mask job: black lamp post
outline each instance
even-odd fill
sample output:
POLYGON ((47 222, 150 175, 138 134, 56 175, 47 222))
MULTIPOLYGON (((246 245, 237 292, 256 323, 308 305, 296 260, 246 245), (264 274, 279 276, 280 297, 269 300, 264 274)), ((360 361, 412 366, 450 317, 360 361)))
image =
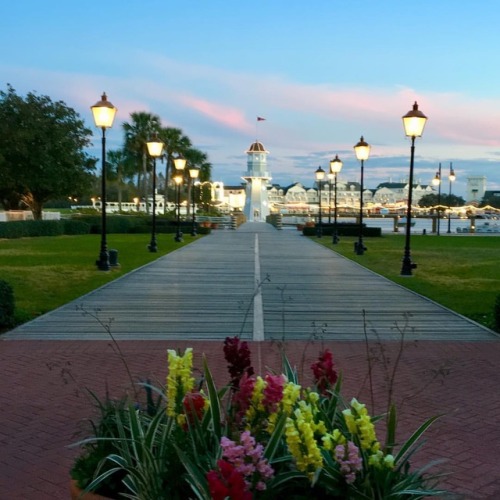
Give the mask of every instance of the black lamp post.
POLYGON ((103 93, 101 100, 91 107, 95 124, 98 127, 102 129, 102 157, 101 214, 102 221, 101 224, 101 241, 99 259, 95 262, 99 270, 108 271, 110 268, 109 255, 107 247, 106 224, 106 137, 105 133, 107 128, 111 128, 113 124, 114 118, 117 110, 107 99, 106 93, 103 93))
POLYGON ((355 153, 357 158, 361 163, 360 197, 359 231, 359 236, 358 241, 355 245, 355 251, 357 255, 363 255, 366 248, 363 242, 363 202, 364 180, 364 161, 369 158, 370 150, 370 145, 364 141, 363 135, 360 140, 354 147, 355 153))
POLYGON ((456 180, 456 176, 452 167, 452 163, 450 163, 449 182, 449 188, 448 209, 448 226, 447 233, 451 233, 451 202, 452 186, 452 182, 456 180))
POLYGON ((441 163, 439 163, 439 168, 432 182, 434 186, 438 186, 438 197, 437 218, 437 234, 439 237, 440 233, 440 216, 441 194, 441 163))
POLYGON ((182 242, 182 234, 180 230, 180 186, 183 180, 183 171, 186 165, 186 159, 180 155, 174 159, 174 164, 176 171, 174 178, 174 182, 176 183, 177 191, 176 189, 177 207, 177 220, 176 222, 177 226, 175 240, 177 242, 182 242))
POLYGON ((162 141, 160 141, 156 133, 155 133, 151 139, 151 140, 147 142, 147 146, 149 155, 153 158, 153 197, 152 220, 152 229, 151 240, 150 244, 148 248, 150 252, 157 252, 156 231, 156 159, 162 155, 164 144, 162 141))
POLYGON ((339 242, 337 220, 337 177, 341 170, 343 165, 342 161, 338 158, 337 154, 334 159, 330 161, 330 171, 334 176, 334 224, 332 244, 336 244, 339 242))
POLYGON ((427 118, 422 112, 418 110, 418 104, 415 102, 412 110, 402 117, 406 136, 411 138, 411 146, 410 169, 407 213, 406 224, 405 246, 401 272, 401 276, 412 276, 412 269, 416 269, 417 265, 411 261, 410 238, 411 240, 411 220, 413 180, 414 161, 415 141, 415 137, 421 137, 427 120, 427 118))
POLYGON ((195 203, 195 182, 199 175, 199 169, 195 167, 189 168, 189 172, 191 183, 191 187, 192 193, 191 191, 192 205, 192 225, 191 236, 197 236, 196 227, 195 203))
POLYGON ((320 238, 322 237, 322 202, 321 198, 322 192, 321 184, 323 180, 325 175, 325 171, 319 166, 317 170, 315 171, 315 175, 316 181, 318 185, 319 199, 319 211, 317 231, 317 237, 320 238))
POLYGON ((328 188, 329 186, 328 194, 328 198, 329 202, 328 207, 328 223, 330 226, 331 222, 331 209, 332 205, 331 202, 332 186, 332 182, 334 178, 334 174, 330 171, 327 176, 328 178, 328 188))

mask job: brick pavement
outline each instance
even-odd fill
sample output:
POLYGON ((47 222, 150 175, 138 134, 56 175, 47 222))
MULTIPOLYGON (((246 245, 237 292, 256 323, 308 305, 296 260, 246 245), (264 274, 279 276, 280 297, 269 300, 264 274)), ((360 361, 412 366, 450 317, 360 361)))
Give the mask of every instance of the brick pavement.
MULTIPOLYGON (((68 499, 68 472, 76 451, 67 446, 82 437, 82 422, 92 414, 92 407, 86 395, 86 387, 103 396, 107 388, 113 395, 130 386, 122 361, 108 341, 27 341, 16 340, 0 342, 0 362, 3 370, 0 385, 0 403, 2 410, 0 420, 0 498, 14 500, 68 499)), ((417 454, 418 462, 441 458, 448 460, 439 467, 450 474, 442 483, 460 499, 500 499, 500 469, 497 462, 500 451, 500 427, 498 423, 500 404, 499 342, 459 342, 419 341, 406 345, 398 373, 394 400, 399 403, 401 440, 429 416, 443 414, 426 435, 428 444, 417 454)), ((137 379, 149 378, 162 382, 166 374, 166 349, 192 346, 195 350, 195 362, 199 366, 202 352, 206 354, 216 377, 221 381, 225 380, 225 369, 220 341, 205 342, 155 341, 124 341, 120 344, 128 365, 137 379)), ((358 396, 369 402, 366 380, 367 366, 364 342, 325 342, 333 350, 338 368, 345 374, 344 393, 345 397, 358 396), (365 389, 359 390, 365 379, 365 389)), ((284 346, 291 360, 306 374, 320 347, 320 343, 288 342, 284 346)), ((279 367, 280 349, 277 343, 251 342, 252 357, 255 367, 279 367)), ((380 364, 375 364, 376 411, 381 411, 387 394, 380 364)), ((397 348, 396 343, 384 342, 385 348, 394 355, 397 348)))
MULTIPOLYGON (((118 341, 135 380, 149 379, 163 383, 166 373, 166 349, 193 346, 198 367, 203 353, 207 354, 212 369, 221 383, 226 381, 221 338, 238 332, 247 308, 238 306, 241 298, 251 296, 255 277, 254 262, 261 262, 263 277, 272 268, 272 284, 263 288, 260 318, 264 324, 264 342, 251 342, 254 365, 261 374, 265 367, 280 368, 279 343, 269 341, 268 331, 287 330, 286 352, 304 373, 319 351, 321 340, 309 344, 311 318, 326 324, 324 344, 330 347, 345 378, 344 397, 357 396, 371 407, 367 379, 368 368, 360 310, 368 310, 370 325, 386 340, 372 343, 371 355, 376 358, 374 376, 375 412, 382 412, 387 398, 386 378, 382 368, 381 349, 395 361, 398 343, 387 327, 401 311, 411 312, 416 335, 409 335, 397 373, 394 396, 400 415, 400 440, 404 439, 428 417, 443 414, 426 435, 428 443, 416 456, 417 464, 444 457, 447 461, 439 467, 450 474, 442 482, 458 499, 500 499, 500 426, 498 422, 500 414, 500 343, 498 337, 445 309, 389 284, 386 280, 297 235, 284 234, 276 239, 265 226, 266 235, 260 235, 260 256, 254 258, 253 235, 235 238, 225 231, 190 245, 119 281, 85 297, 85 302, 107 303, 106 313, 116 318, 112 329, 124 332, 118 341), (280 290, 291 296, 285 329, 282 321, 283 303, 280 290), (192 340, 194 332, 207 333, 202 339, 192 340), (142 295, 137 311, 129 310, 142 295), (196 275, 186 287, 188 272, 196 275), (150 287, 156 286, 157 294, 152 296, 150 287)), ((0 451, 0 500, 64 499, 69 497, 69 470, 77 450, 68 446, 84 436, 81 425, 94 413, 85 389, 90 389, 102 396, 108 388, 111 395, 117 395, 130 386, 124 364, 100 326, 95 334, 95 320, 85 323, 72 306, 62 308, 0 338, 0 451)), ((252 338, 251 332, 245 331, 245 338, 252 338)))

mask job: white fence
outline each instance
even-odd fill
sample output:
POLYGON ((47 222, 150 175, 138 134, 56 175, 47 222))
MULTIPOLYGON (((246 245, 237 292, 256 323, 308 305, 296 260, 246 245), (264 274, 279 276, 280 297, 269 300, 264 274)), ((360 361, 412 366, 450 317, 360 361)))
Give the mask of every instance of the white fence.
MULTIPOLYGON (((17 211, 6 211, 0 212, 0 222, 18 221, 33 220, 33 215, 31 211, 15 210, 17 211)), ((60 220, 61 216, 60 212, 42 212, 42 220, 60 220)))

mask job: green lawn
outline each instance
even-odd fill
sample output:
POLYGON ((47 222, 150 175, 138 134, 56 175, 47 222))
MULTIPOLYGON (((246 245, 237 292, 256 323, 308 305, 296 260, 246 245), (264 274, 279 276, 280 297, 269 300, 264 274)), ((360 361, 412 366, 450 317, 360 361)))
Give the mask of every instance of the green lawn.
POLYGON ((0 277, 13 287, 16 306, 16 323, 23 323, 60 306, 132 270, 148 263, 192 241, 193 237, 184 234, 182 243, 175 242, 173 234, 157 234, 158 253, 150 253, 147 248, 150 238, 148 234, 111 234, 107 236, 108 248, 118 250, 120 267, 114 268, 109 272, 98 271, 95 265, 100 249, 100 235, 91 235, 27 238, 7 240, 0 240, 0 277))
POLYGON ((411 235, 411 257, 418 267, 413 272, 413 277, 400 277, 405 238, 401 235, 385 235, 379 238, 365 238, 364 243, 368 250, 361 256, 354 254, 354 243, 358 239, 353 237, 343 237, 338 245, 332 245, 331 237, 313 238, 318 242, 378 273, 453 310, 471 318, 491 328, 493 327, 493 311, 496 298, 500 293, 500 237, 492 236, 459 236, 411 235))

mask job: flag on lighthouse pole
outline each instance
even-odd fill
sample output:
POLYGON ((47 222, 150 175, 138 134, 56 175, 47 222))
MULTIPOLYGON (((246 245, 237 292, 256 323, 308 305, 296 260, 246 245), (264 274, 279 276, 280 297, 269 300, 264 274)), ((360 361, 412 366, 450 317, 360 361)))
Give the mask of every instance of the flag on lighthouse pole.
POLYGON ((259 117, 258 115, 257 120, 258 121, 265 121, 266 119, 262 117, 259 117))

